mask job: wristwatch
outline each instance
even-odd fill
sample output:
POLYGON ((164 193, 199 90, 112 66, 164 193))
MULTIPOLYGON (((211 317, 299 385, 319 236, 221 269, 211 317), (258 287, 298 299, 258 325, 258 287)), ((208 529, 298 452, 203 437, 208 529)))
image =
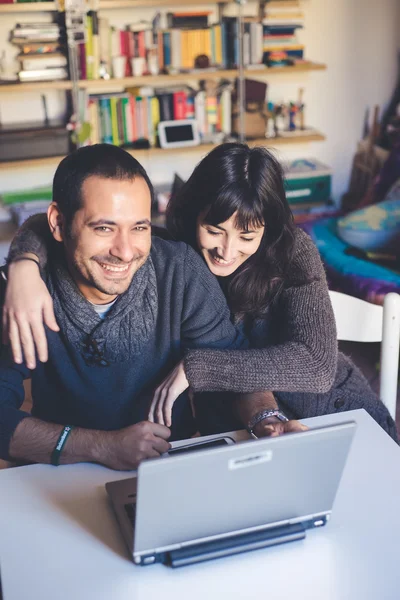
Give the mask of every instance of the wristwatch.
POLYGON ((272 417, 276 417, 279 421, 286 422, 290 420, 278 409, 273 409, 271 410, 264 410, 260 411, 254 415, 248 422, 247 429, 248 433, 254 437, 258 437, 254 433, 254 429, 257 424, 266 419, 272 417))

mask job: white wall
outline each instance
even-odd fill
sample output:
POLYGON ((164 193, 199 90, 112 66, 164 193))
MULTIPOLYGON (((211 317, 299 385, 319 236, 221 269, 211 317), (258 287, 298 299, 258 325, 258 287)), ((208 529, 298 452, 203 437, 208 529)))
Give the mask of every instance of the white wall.
MULTIPOLYGON (((384 108, 389 101, 396 82, 397 72, 397 53, 399 46, 400 2, 395 0, 304 0, 303 6, 306 17, 302 35, 308 58, 327 63, 327 71, 271 77, 269 83, 269 98, 273 101, 296 99, 298 87, 305 87, 306 121, 327 135, 326 142, 280 147, 278 154, 283 158, 294 158, 314 155, 334 169, 333 188, 334 199, 338 201, 347 187, 353 154, 361 134, 365 109, 379 103, 384 108)), ((175 170, 183 177, 187 177, 196 163, 201 157, 200 153, 176 154, 143 162, 155 183, 171 180, 175 170)), ((5 123, 15 120, 29 120, 41 117, 40 96, 35 93, 22 95, 12 94, 0 94, 0 115, 5 123)), ((18 189, 50 183, 54 168, 25 168, 0 170, 0 191, 18 189)), ((0 15, 0 53, 5 47, 10 54, 15 51, 6 41, 9 31, 16 21, 37 21, 40 14, 30 15, 0 15)), ((155 9, 131 9, 105 12, 113 24, 120 25, 143 18, 151 18, 155 9)), ((50 92, 48 96, 51 116, 61 115, 65 109, 63 92, 50 92)), ((39 18, 50 19, 43 12, 39 18)), ((199 4, 199 8, 210 9, 210 7, 199 4)))

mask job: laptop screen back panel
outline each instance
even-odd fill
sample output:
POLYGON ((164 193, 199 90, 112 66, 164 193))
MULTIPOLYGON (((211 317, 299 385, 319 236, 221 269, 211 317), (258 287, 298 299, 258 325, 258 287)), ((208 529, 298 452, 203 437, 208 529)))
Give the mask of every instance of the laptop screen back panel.
POLYGON ((240 531, 326 514, 330 513, 355 428, 355 423, 346 423, 326 428, 316 429, 299 434, 288 435, 277 438, 246 442, 237 445, 202 451, 165 460, 153 460, 142 463, 139 468, 135 539, 134 553, 159 551, 194 541, 214 538, 240 531))

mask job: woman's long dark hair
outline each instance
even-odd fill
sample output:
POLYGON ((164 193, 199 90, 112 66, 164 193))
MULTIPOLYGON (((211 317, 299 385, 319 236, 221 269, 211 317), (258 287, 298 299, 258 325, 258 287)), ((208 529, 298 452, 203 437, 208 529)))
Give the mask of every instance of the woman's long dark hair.
POLYGON ((198 164, 190 178, 177 195, 172 198, 167 209, 167 227, 174 238, 186 242, 198 251, 196 234, 198 217, 202 215, 202 221, 215 226, 228 220, 233 214, 237 213, 236 224, 239 229, 246 230, 252 227, 266 226, 258 251, 244 262, 229 279, 228 300, 232 312, 239 316, 263 317, 270 305, 278 298, 283 286, 285 275, 292 258, 294 242, 294 229, 293 218, 285 195, 283 172, 281 166, 271 153, 262 147, 250 148, 242 143, 226 143, 215 148, 198 164))

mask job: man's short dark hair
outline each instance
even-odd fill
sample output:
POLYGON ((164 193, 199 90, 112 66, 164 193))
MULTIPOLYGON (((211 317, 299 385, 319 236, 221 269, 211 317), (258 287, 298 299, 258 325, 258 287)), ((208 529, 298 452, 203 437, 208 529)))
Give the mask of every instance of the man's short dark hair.
POLYGON ((70 232, 71 225, 75 214, 82 206, 82 187, 86 179, 91 176, 96 176, 110 179, 131 181, 137 177, 143 178, 149 187, 152 204, 154 199, 154 190, 146 171, 136 159, 123 149, 109 144, 95 144, 95 145, 83 147, 71 153, 62 160, 57 169, 53 181, 53 201, 57 203, 65 219, 67 233, 70 232))

